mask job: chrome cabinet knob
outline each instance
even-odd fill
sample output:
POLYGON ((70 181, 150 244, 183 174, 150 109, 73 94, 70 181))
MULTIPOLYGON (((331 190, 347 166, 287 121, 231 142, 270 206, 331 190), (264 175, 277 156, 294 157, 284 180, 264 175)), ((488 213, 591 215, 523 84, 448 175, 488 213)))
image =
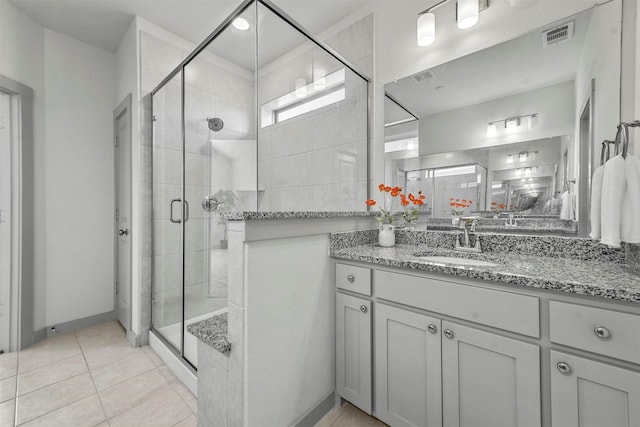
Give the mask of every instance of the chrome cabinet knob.
POLYGON ((120 229, 118 232, 119 236, 124 236, 128 235, 128 229, 120 229))
POLYGON ((355 281, 355 277, 353 275, 349 275, 347 276, 347 280, 349 283, 353 283, 355 281))
POLYGON ((609 338, 611 334, 609 330, 605 327, 599 326, 595 328, 594 327, 594 332, 597 337, 605 339, 605 338, 609 338))
POLYGON ((443 332, 444 336, 449 339, 452 339, 454 335, 453 331, 449 329, 445 329, 443 332))
POLYGON ((437 333, 437 329, 436 325, 432 324, 429 324, 427 328, 428 332, 432 333, 430 334, 435 334, 437 333))
POLYGON ((360 307, 360 311, 363 313, 367 313, 368 309, 369 308, 365 305, 361 305, 360 307))
POLYGON ((558 362, 556 366, 557 366, 558 371, 562 373, 563 374, 570 374, 571 370, 571 368, 567 363, 563 362, 558 362))

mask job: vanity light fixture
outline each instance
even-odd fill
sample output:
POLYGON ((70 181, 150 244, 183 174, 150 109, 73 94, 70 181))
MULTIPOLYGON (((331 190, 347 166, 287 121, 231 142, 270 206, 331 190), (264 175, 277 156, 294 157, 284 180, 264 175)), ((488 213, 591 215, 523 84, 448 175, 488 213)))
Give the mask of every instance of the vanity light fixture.
MULTIPOLYGON (((450 0, 442 0, 418 14, 417 23, 417 44, 421 47, 431 45, 436 40, 435 17, 434 10, 450 0)), ((489 0, 457 0, 456 5, 456 18, 458 29, 467 29, 478 23, 479 12, 489 7, 489 0)))
POLYGON ((492 137, 496 135, 497 133, 497 127, 496 122, 489 122, 487 126, 487 135, 488 137, 492 137))
POLYGON ((511 133, 515 132, 520 125, 520 121, 519 117, 514 117, 516 118, 512 118, 505 120, 505 128, 507 133, 511 133))
POLYGON ((538 120, 538 113, 532 113, 518 116, 514 116, 503 119, 488 122, 487 127, 487 136, 492 137, 497 135, 498 130, 497 123, 504 123, 504 127, 508 133, 514 133, 521 124, 521 120, 527 118, 527 125, 528 129, 532 129, 537 126, 538 120))
POLYGON ((457 0, 457 24, 459 29, 467 29, 471 27, 477 23, 479 14, 479 4, 477 0, 457 0))

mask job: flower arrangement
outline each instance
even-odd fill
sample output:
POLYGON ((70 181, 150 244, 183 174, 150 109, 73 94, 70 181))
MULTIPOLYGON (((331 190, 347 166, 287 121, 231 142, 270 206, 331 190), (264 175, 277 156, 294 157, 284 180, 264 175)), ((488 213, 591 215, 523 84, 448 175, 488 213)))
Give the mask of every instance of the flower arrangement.
POLYGON ((471 206, 473 204, 473 200, 462 199, 456 198, 457 199, 451 198, 450 199, 451 215, 461 217, 464 213, 464 209, 471 206))
POLYGON ((500 213, 506 209, 506 205, 504 204, 498 204, 498 203, 494 201, 492 202, 491 203, 490 210, 493 214, 494 216, 498 216, 500 213))
MULTIPOLYGON (((417 197, 412 194, 407 195, 402 192, 402 187, 392 187, 381 183, 378 187, 379 191, 383 193, 383 206, 379 208, 380 212, 375 215, 377 220, 382 224, 392 224, 396 216, 392 213, 394 199, 400 197, 400 204, 404 209, 401 216, 407 223, 417 220, 419 216, 419 206, 424 205, 425 197, 420 190, 417 197)), ((374 206, 378 203, 373 199, 369 199, 365 202, 367 206, 374 206)))

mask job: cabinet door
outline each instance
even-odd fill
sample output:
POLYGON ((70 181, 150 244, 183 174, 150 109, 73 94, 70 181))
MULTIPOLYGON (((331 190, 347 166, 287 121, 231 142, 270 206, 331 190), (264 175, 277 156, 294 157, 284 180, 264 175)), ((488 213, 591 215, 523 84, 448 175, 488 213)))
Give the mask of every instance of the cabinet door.
POLYGON ((440 320, 382 304, 376 304, 374 308, 375 326, 375 359, 376 397, 375 416, 391 426, 442 426, 441 353, 440 320))
POLYGON ((552 420, 553 426, 572 427, 599 427, 640 426, 640 373, 552 350, 551 355, 551 376, 552 420))
POLYGON ((372 381, 371 314, 371 301, 343 294, 336 293, 336 393, 370 415, 372 411, 372 381))
POLYGON ((449 322, 443 321, 442 355, 443 361, 443 419, 446 426, 496 427, 501 426, 541 426, 540 350, 538 346, 449 322))

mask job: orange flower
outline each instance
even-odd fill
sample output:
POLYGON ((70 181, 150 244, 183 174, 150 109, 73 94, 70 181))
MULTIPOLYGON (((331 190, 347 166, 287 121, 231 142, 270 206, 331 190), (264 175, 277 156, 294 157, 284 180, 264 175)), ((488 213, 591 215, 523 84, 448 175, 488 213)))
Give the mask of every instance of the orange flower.
POLYGON ((452 207, 456 206, 455 205, 455 203, 451 202, 450 205, 452 207))
POLYGON ((398 187, 394 187, 391 191, 391 193, 390 193, 392 197, 394 197, 398 196, 399 192, 400 191, 398 187))
POLYGON ((402 206, 405 206, 409 205, 410 202, 405 198, 406 199, 402 199, 400 203, 401 203, 402 206))
POLYGON ((453 201, 454 199, 452 197, 448 200, 453 201))
POLYGON ((490 205, 495 205, 498 203, 494 201, 490 203, 492 204, 490 205))
POLYGON ((424 203, 421 199, 417 199, 413 201, 414 205, 416 205, 420 206, 424 205, 424 203))
POLYGON ((383 184, 379 184, 378 189, 379 187, 379 191, 384 191, 385 187, 385 185, 383 184))
POLYGON ((365 203, 369 206, 373 206, 376 205, 376 201, 372 199, 367 199, 365 203))
POLYGON ((409 199, 412 201, 416 200, 415 199, 415 196, 414 195, 410 193, 409 195, 409 199))
POLYGON ((385 192, 390 192, 392 189, 393 188, 389 186, 385 186, 384 189, 385 192))

